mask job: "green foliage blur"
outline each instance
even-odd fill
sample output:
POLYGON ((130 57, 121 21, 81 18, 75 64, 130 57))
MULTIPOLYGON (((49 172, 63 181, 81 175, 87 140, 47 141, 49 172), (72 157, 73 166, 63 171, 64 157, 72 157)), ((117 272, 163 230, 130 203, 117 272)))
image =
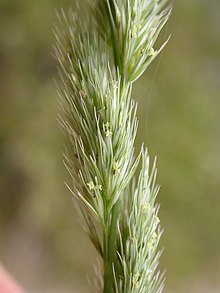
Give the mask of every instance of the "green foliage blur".
MULTIPOLYGON (((0 0, 0 161, 0 260, 15 276, 28 292, 79 293, 89 292, 89 287, 86 282, 87 275, 92 276, 93 264, 96 260, 96 254, 86 235, 81 227, 69 193, 63 183, 69 179, 62 162, 62 152, 64 148, 64 138, 57 124, 58 102, 54 80, 57 76, 56 63, 52 55, 54 39, 52 30, 55 19, 55 9, 71 7, 75 5, 73 0, 0 0)), ((171 18, 161 35, 158 44, 163 41, 171 34, 171 40, 160 56, 139 81, 135 85, 134 96, 139 102, 139 129, 137 141, 137 150, 144 139, 152 158, 157 155, 158 181, 162 187, 158 199, 161 205, 160 217, 162 226, 165 230, 160 247, 165 247, 160 267, 167 270, 167 279, 164 293, 212 293, 220 292, 220 282, 218 277, 220 272, 220 155, 220 125, 219 121, 220 97, 220 0, 215 0, 173 0, 174 11, 171 18)), ((87 1, 81 0, 82 6, 87 1)))

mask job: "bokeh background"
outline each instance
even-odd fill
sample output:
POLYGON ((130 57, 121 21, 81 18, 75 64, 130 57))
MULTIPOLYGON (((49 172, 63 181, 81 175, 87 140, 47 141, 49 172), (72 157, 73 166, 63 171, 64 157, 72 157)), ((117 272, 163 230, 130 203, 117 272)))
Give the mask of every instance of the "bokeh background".
MULTIPOLYGON (((52 26, 55 19, 55 8, 74 6, 74 0, 0 0, 0 260, 11 272, 29 293, 85 293, 90 291, 86 279, 91 274, 96 255, 92 246, 80 226, 68 192, 63 182, 69 178, 62 164, 62 154, 64 139, 56 121, 58 109, 56 89, 53 81, 56 76, 56 64, 52 56, 53 37, 52 26)), ((137 149, 145 141, 152 157, 157 156, 159 173, 158 180, 162 186, 158 200, 161 204, 161 222, 165 232, 160 244, 166 248, 161 259, 161 268, 167 270, 165 293, 220 293, 220 157, 220 117, 220 0, 173 0, 174 10, 170 20, 160 37, 161 43, 171 32, 172 38, 162 54, 135 85, 134 96, 140 101, 138 114, 140 123, 137 142, 137 149)), ((82 5, 86 2, 81 0, 82 5)))

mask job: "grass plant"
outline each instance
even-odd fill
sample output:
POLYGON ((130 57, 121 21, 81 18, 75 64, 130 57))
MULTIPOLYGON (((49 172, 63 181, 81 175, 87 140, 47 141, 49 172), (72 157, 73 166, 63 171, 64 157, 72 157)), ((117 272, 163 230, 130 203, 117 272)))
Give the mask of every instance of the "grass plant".
POLYGON ((159 48, 155 48, 155 43, 161 30, 168 20, 171 8, 166 5, 166 0, 96 0, 89 6, 87 20, 81 22, 79 8, 75 7, 72 11, 65 13, 61 10, 57 15, 58 20, 55 29, 56 44, 55 53, 59 66, 59 91, 61 112, 59 118, 61 126, 67 136, 67 145, 64 159, 66 167, 72 179, 72 184, 67 185, 72 194, 77 210, 84 226, 102 261, 102 267, 95 280, 93 286, 95 292, 112 293, 158 293, 163 291, 164 279, 158 268, 158 263, 161 252, 157 250, 161 234, 160 221, 158 215, 159 205, 155 202, 159 188, 156 182, 156 163, 151 167, 147 150, 143 147, 136 158, 134 151, 134 146, 138 125, 136 113, 138 104, 132 99, 132 88, 134 83, 143 73, 164 47, 167 41, 159 48))

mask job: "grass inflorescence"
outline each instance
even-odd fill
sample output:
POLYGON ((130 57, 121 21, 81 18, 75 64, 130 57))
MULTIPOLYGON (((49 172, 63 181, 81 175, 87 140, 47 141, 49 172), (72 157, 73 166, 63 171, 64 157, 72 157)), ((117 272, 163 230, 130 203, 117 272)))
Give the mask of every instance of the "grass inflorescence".
POLYGON ((59 121, 67 137, 68 144, 64 159, 66 167, 73 181, 72 185, 68 187, 73 195, 75 204, 83 221, 90 238, 103 261, 103 268, 99 282, 94 282, 95 292, 114 293, 160 293, 163 288, 163 276, 158 269, 158 262, 160 254, 157 249, 161 234, 158 215, 159 207, 156 202, 156 197, 159 189, 156 183, 156 165, 150 168, 148 152, 143 147, 139 155, 135 158, 134 149, 135 138, 138 126, 136 114, 137 104, 131 97, 133 84, 142 74, 164 47, 166 42, 158 49, 154 48, 158 35, 170 16, 170 6, 164 8, 167 0, 96 0, 91 6, 91 16, 85 23, 80 21, 78 8, 66 14, 61 10, 57 15, 58 20, 55 26, 55 35, 56 39, 55 54, 58 62, 60 81, 58 90, 60 98, 61 113, 59 121), (135 176, 138 165, 141 165, 139 175, 135 176))

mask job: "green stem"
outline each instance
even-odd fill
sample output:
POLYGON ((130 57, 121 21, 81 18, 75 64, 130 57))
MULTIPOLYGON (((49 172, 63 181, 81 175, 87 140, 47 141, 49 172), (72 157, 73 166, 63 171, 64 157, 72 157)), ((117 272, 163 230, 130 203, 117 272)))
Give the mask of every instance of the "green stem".
POLYGON ((107 224, 105 228, 103 233, 104 249, 104 293, 112 293, 113 291, 113 274, 112 265, 113 265, 116 253, 116 228, 118 216, 119 204, 119 200, 114 206, 112 209, 111 214, 111 220, 109 224, 109 219, 107 219, 107 224))
POLYGON ((102 292, 107 293, 112 293, 112 278, 111 265, 108 256, 108 233, 105 234, 107 235, 104 235, 105 250, 107 251, 104 251, 104 291, 102 292))

